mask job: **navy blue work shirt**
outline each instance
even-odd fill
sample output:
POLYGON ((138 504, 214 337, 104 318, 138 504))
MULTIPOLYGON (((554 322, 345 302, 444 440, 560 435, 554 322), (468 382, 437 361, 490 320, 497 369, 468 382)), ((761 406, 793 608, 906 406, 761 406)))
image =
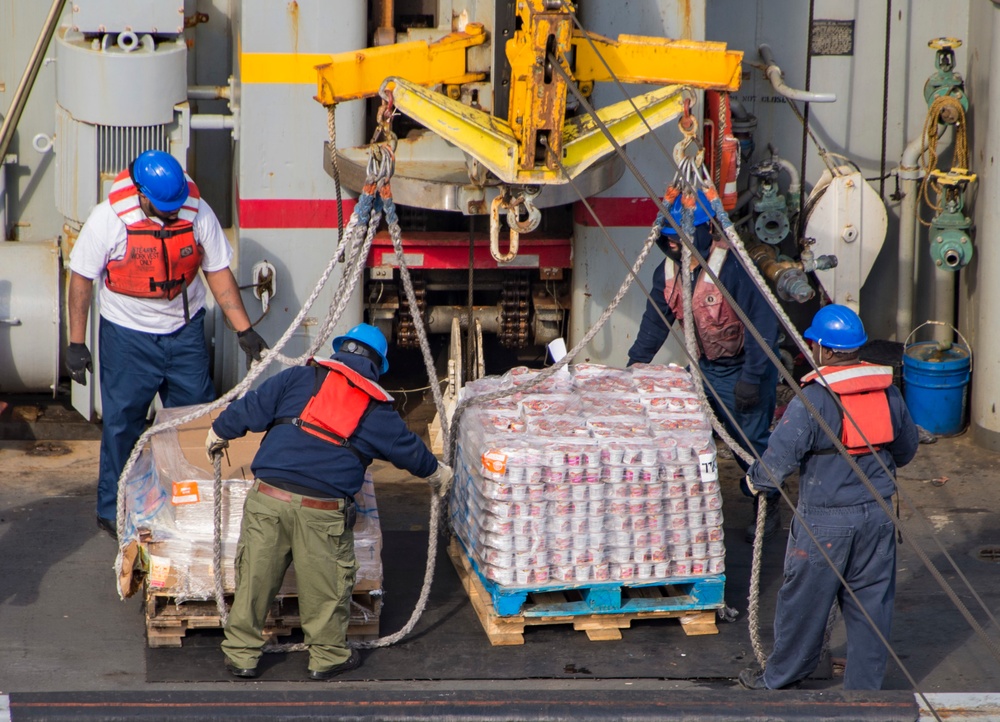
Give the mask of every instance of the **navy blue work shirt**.
MULTIPOLYGON (((872 501, 872 495, 851 468, 847 460, 838 454, 814 453, 834 448, 834 444, 809 412, 802 400, 796 396, 790 403, 780 422, 771 434, 767 450, 762 456, 763 463, 781 483, 798 467, 800 475, 799 490, 799 504, 804 506, 831 507, 853 506, 872 501)), ((892 421, 894 440, 876 452, 891 474, 887 474, 873 454, 858 455, 853 458, 880 495, 887 499, 895 493, 895 470, 912 460, 917 452, 919 441, 918 432, 898 388, 891 386, 886 390, 892 421)), ((835 434, 841 437, 843 420, 841 411, 829 391, 816 382, 804 386, 803 392, 835 434)), ((775 482, 758 460, 748 470, 753 487, 763 490, 776 488, 775 482)))
MULTIPOLYGON (((274 425, 265 436, 251 466, 254 475, 261 479, 276 478, 316 490, 325 496, 348 497, 355 495, 363 484, 366 467, 353 451, 316 437, 291 424, 274 425)), ((301 366, 287 369, 262 383, 259 388, 232 402, 213 423, 212 427, 221 438, 232 439, 244 436, 248 431, 264 432, 276 418, 299 416, 316 387, 316 367, 301 366)), ((426 478, 436 471, 439 462, 420 438, 410 430, 392 404, 372 401, 375 407, 361 422, 350 439, 351 445, 366 458, 385 460, 417 477, 426 478)), ((376 382, 378 375, 374 362, 357 354, 337 353, 331 357, 376 382)))
MULTIPOLYGON (((628 353, 629 364, 650 362, 666 340, 676 317, 665 299, 666 272, 677 274, 678 264, 668 258, 654 270, 652 287, 636 338, 628 353), (660 311, 667 320, 665 324, 660 311)), ((778 320, 769 304, 731 250, 727 255, 718 275, 721 285, 727 289, 771 348, 777 347, 778 320)), ((758 385, 771 362, 752 334, 745 328, 740 379, 749 383, 758 385)), ((695 246, 707 260, 711 248, 711 233, 708 225, 696 227, 695 246)), ((691 273, 696 283, 703 270, 700 265, 691 273)))

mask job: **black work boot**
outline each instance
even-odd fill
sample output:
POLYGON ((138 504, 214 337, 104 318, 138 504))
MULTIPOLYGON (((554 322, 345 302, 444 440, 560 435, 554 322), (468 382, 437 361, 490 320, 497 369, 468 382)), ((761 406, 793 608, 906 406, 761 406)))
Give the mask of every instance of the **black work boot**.
MULTIPOLYGON (((766 504, 766 517, 764 531, 764 539, 766 540, 774 536, 781 529, 780 510, 780 506, 781 498, 779 494, 774 496, 765 498, 766 504)), ((745 541, 748 543, 753 543, 756 535, 756 525, 759 501, 762 495, 754 496, 754 509, 753 522, 745 528, 745 541)))

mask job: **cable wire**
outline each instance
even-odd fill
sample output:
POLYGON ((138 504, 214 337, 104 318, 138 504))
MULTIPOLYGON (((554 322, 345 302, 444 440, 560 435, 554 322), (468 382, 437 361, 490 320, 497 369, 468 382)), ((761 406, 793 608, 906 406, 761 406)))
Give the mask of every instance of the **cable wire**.
MULTIPOLYGON (((666 211, 657 194, 653 193, 648 184, 631 162, 624 154, 620 146, 600 120, 585 98, 579 92, 572 81, 556 62, 551 64, 555 68, 563 75, 567 82, 567 86, 576 94, 578 99, 581 103, 588 111, 619 154, 621 155, 626 164, 646 190, 648 195, 657 205, 661 212, 671 224, 676 226, 676 224, 669 216, 666 211)), ((852 469, 866 485, 873 496, 890 518, 892 518, 891 509, 875 490, 871 483, 853 460, 846 454, 846 450, 840 440, 818 414, 805 397, 801 395, 801 390, 797 389, 797 386, 792 379, 792 387, 800 397, 821 428, 833 442, 838 451, 844 455, 852 469)), ((919 547, 913 546, 917 553, 932 572, 935 577, 943 587, 972 626, 983 635, 991 649, 995 650, 995 646, 975 620, 971 616, 968 611, 947 584, 947 583, 940 574, 933 566, 930 561, 919 547)), ((759 342, 759 333, 753 326, 738 307, 735 306, 730 295, 727 300, 732 305, 734 305, 734 309, 747 327, 759 342)), ((896 661, 908 676, 915 689, 916 689, 915 681, 910 677, 887 641, 882 637, 883 642, 896 661)), ((767 354, 773 363, 778 367, 779 373, 783 373, 788 376, 787 372, 770 351, 766 348, 767 354)), ((709 268, 705 269, 720 288, 724 296, 728 296, 728 290, 722 287, 709 268)), ((904 533, 902 529, 903 524, 902 520, 894 520, 904 538, 909 534, 908 530, 904 533)), ((739 249, 741 244, 738 238, 733 239, 731 233, 730 238, 739 249)), ((762 288, 771 299, 776 306, 776 303, 773 299, 768 288, 765 286, 762 288)), ((850 416, 838 402, 838 404, 844 413, 846 418, 850 420, 854 423, 850 416)), ((853 595, 853 591, 842 578, 841 580, 846 589, 853 595)), ((690 244, 690 240, 683 238, 683 234, 679 234, 686 246, 690 244)), ((779 307, 775 309, 787 322, 787 316, 786 318, 779 307)), ((779 484, 778 488, 787 501, 789 501, 784 491, 779 484)), ((791 329, 795 337, 799 335, 792 325, 791 329)), ((884 468, 884 463, 882 459, 876 455, 880 463, 884 468)), ((699 264, 704 263, 704 259, 699 259, 699 264)), ((819 547, 817 540, 813 538, 814 543, 819 547)), ((869 448, 873 453, 874 450, 869 443, 869 448)), ((728 234, 731 228, 731 222, 730 227, 726 229, 728 234)), ((804 344, 801 339, 797 339, 800 343, 804 344)), ((994 650, 994 655, 1000 657, 994 650)), ((832 567, 832 560, 828 560, 832 567)), ((741 249, 744 254, 746 249, 741 249)), ((870 617, 868 622, 872 623, 870 617)))

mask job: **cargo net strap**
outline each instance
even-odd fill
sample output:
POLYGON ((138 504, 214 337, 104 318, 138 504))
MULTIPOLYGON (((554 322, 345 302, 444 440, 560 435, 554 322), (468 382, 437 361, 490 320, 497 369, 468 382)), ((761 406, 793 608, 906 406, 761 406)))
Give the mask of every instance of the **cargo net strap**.
MULTIPOLYGON (((274 346, 265 352, 262 361, 254 363, 247 375, 240 383, 217 400, 167 422, 155 424, 140 436, 119 478, 116 519, 119 542, 119 548, 114 567, 116 579, 121 578, 125 549, 136 540, 125 538, 126 520, 125 483, 143 449, 153 435, 186 424, 228 404, 232 400, 243 395, 273 362, 278 361, 287 366, 301 365, 314 356, 329 339, 348 305, 363 271, 373 240, 384 214, 397 251, 397 257, 402 258, 401 233, 389 183, 394 170, 395 136, 391 134, 392 101, 384 103, 380 115, 380 124, 372 141, 366 181, 344 233, 340 235, 338 246, 312 292, 291 324, 274 346), (338 264, 345 265, 326 316, 309 348, 300 356, 291 359, 280 352, 304 321, 338 264)), ((417 606, 411 619, 400 632, 380 639, 351 645, 366 648, 386 646, 400 640, 410 632, 425 608, 433 575, 441 513, 441 501, 435 494, 432 499, 427 573, 417 606)), ((213 541, 213 590, 219 615, 224 626, 228 619, 223 583, 221 530, 222 498, 221 460, 217 455, 213 461, 214 476, 213 541)), ((305 651, 306 644, 264 646, 265 652, 305 651)), ((425 333, 421 325, 418 329, 426 363, 433 369, 425 333)), ((335 128, 333 108, 327 110, 331 140, 331 152, 335 152, 335 128)), ((415 308, 415 296, 407 273, 404 277, 411 308, 415 308)), ((443 409, 440 390, 436 389, 435 402, 443 409)), ((125 592, 119 584, 119 598, 126 598, 125 592)))
MULTIPOLYGON (((664 207, 670 207, 679 196, 681 200, 681 219, 680 228, 688 238, 695 239, 694 212, 697 204, 699 190, 708 200, 732 247, 749 261, 747 268, 757 286, 764 292, 770 292, 769 287, 757 271, 721 202, 716 188, 704 164, 704 150, 697 136, 697 127, 686 102, 685 112, 678 124, 683 137, 673 151, 678 170, 664 197, 664 207)), ((689 244, 681 244, 682 309, 685 321, 682 325, 687 353, 692 362, 689 367, 697 381, 694 386, 702 407, 716 434, 738 458, 749 466, 756 460, 729 433, 724 424, 715 414, 705 392, 704 381, 697 360, 701 356, 693 313, 692 253, 689 244)), ((768 510, 766 503, 757 503, 747 612, 750 640, 755 657, 762 668, 766 667, 767 655, 764 651, 761 635, 759 613, 760 579, 764 532, 768 510)), ((835 615, 831 609, 826 635, 828 641, 835 615)))
MULTIPOLYGON (((200 406, 188 413, 166 422, 155 424, 140 435, 119 477, 116 514, 119 548, 114 567, 116 578, 120 578, 123 562, 123 552, 132 540, 125 537, 126 521, 125 494, 126 482, 140 454, 153 435, 186 424, 228 404, 232 400, 243 395, 273 362, 280 361, 287 365, 300 365, 312 357, 327 340, 343 313, 363 270, 370 247, 381 217, 381 207, 376 207, 374 192, 368 192, 359 198, 343 238, 316 286, 287 330, 271 349, 264 352, 262 361, 254 363, 244 379, 217 400, 200 406), (281 351, 308 314, 341 257, 348 259, 326 317, 314 341, 302 356, 291 358, 282 355, 281 351)), ((388 177, 383 170, 384 180, 377 174, 374 179, 373 191, 386 182, 388 177)), ((216 475, 216 494, 221 483, 216 475)), ((120 587, 119 596, 125 598, 120 587)))

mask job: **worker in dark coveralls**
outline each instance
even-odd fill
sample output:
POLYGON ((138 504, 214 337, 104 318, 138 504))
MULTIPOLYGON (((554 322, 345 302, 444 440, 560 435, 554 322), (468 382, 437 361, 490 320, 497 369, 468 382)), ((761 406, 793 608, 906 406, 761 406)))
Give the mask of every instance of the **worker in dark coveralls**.
POLYGON ((215 215, 176 159, 161 150, 144 151, 116 177, 106 199, 93 208, 70 254, 68 369, 73 380, 86 386, 88 371, 93 371, 91 353, 85 342, 95 280, 98 286, 100 369, 100 386, 103 422, 96 513, 97 526, 116 537, 118 480, 145 425, 150 405, 158 394, 165 408, 211 402, 215 397, 204 330, 206 286, 236 333, 250 369, 251 359, 260 360, 267 345, 251 325, 229 264, 234 253, 215 215))
MULTIPOLYGON (((706 393, 715 415, 722 420, 729 433, 749 453, 759 455, 766 449, 776 404, 777 370, 752 334, 747 330, 708 274, 692 259, 692 307, 699 350, 698 364, 706 383, 706 393), (753 447, 748 448, 709 388, 710 383, 753 447)), ((706 196, 699 190, 694 210, 694 245, 770 347, 777 351, 778 321, 766 300, 723 238, 713 238, 711 222, 715 212, 706 196)), ((628 353, 628 365, 650 362, 666 340, 675 320, 683 321, 682 280, 680 274, 681 244, 673 227, 667 223, 657 243, 668 258, 654 271, 651 293, 635 341, 628 353)), ((780 528, 780 493, 765 494, 767 506, 765 538, 773 536, 780 528)), ((679 195, 668 209, 679 226, 682 218, 682 199, 679 195)), ((753 542, 757 525, 751 524, 746 531, 747 542, 753 542)), ((748 466, 737 457, 738 464, 745 472, 748 466)), ((755 516, 759 499, 754 496, 755 516)), ((749 488, 743 488, 744 494, 751 496, 749 488)))
POLYGON ((355 494, 361 489, 367 467, 374 458, 388 461, 418 477, 425 478, 442 496, 447 492, 453 472, 439 461, 392 407, 392 399, 375 381, 388 370, 386 338, 375 326, 361 324, 333 340, 333 358, 287 369, 228 406, 213 423, 205 442, 210 459, 228 445, 228 441, 252 432, 267 431, 251 466, 256 480, 246 499, 236 558, 236 590, 222 645, 228 670, 236 677, 255 677, 264 642, 262 632, 265 618, 292 559, 295 563, 304 642, 309 645, 309 678, 324 681, 360 665, 359 653, 347 647, 347 628, 357 565, 354 547, 355 494))
MULTIPOLYGON (((890 639, 896 579, 896 548, 894 524, 806 408, 798 397, 792 400, 771 438, 762 460, 775 479, 757 462, 749 470, 748 481, 755 490, 772 491, 798 467, 800 476, 797 518, 793 519, 787 545, 783 586, 779 592, 774 624, 775 644, 764 670, 749 668, 738 675, 741 686, 750 689, 780 689, 795 685, 813 672, 820 658, 829 611, 835 600, 843 615, 848 636, 844 688, 851 690, 880 690, 888 653, 885 645, 872 630, 862 611, 867 612, 885 639, 890 639), (801 524, 807 525, 857 598, 852 597, 801 524)), ((803 377, 803 393, 844 445, 887 505, 895 491, 895 470, 915 458, 919 435, 899 391, 892 384, 893 368, 858 361, 858 349, 868 340, 860 318, 846 306, 830 305, 818 311, 806 333, 818 371, 803 377), (846 411, 847 419, 833 399, 837 395, 846 411)))

